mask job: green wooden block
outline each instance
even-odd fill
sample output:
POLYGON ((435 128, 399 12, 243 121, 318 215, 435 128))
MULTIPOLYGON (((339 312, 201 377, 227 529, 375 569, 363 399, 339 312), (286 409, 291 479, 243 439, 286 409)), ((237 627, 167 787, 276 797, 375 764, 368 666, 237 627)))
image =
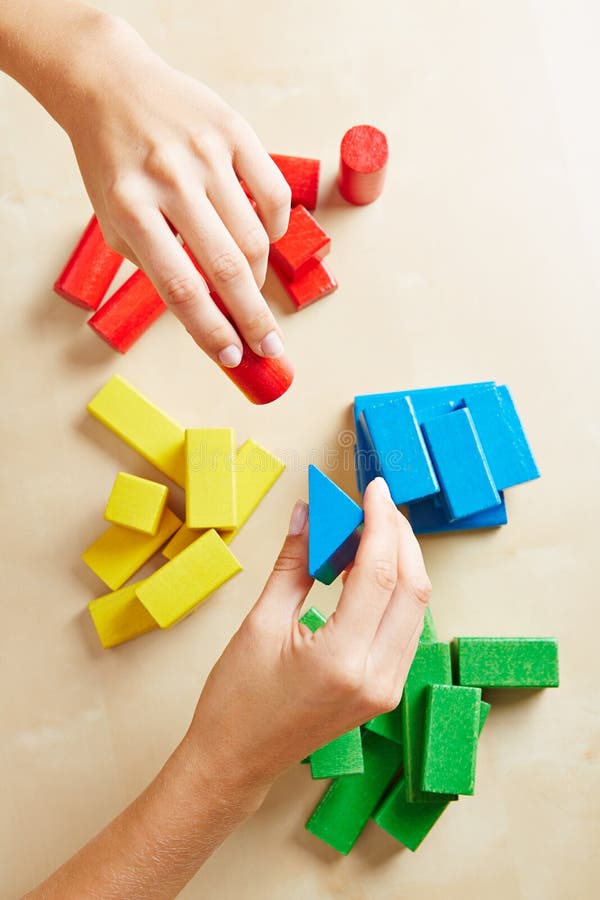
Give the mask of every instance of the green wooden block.
POLYGON ((452 647, 455 672, 455 679, 459 685, 486 688, 534 688, 555 687, 559 684, 558 648, 556 639, 525 637, 516 638, 486 637, 462 637, 454 639, 452 647))
MULTIPOLYGON (((419 643, 405 686, 401 703, 402 731, 402 742, 406 791, 408 802, 440 802, 442 798, 438 795, 432 796, 422 791, 421 787, 423 767, 423 758, 427 688, 431 684, 452 684, 450 652, 449 644, 436 642, 428 643, 419 643)), ((448 796, 446 800, 455 798, 448 796)))
POLYGON ((470 795, 474 794, 477 746, 479 727, 481 689, 477 688, 434 684, 427 687, 427 704, 421 789, 428 792, 470 795))
POLYGON ((314 607, 310 607, 301 617, 299 621, 308 627, 313 633, 319 628, 327 622, 327 618, 320 611, 314 607))
POLYGON ((364 773, 364 764, 360 728, 354 728, 315 751, 310 756, 311 771, 313 779, 335 778, 344 775, 356 775, 364 773))
POLYGON ((348 854, 352 848, 401 764, 397 747, 394 743, 371 732, 366 732, 363 741, 364 775, 340 776, 332 782, 306 824, 306 829, 342 854, 348 854))
POLYGON ((400 708, 400 703, 394 710, 381 714, 365 723, 364 728, 400 745, 402 744, 402 724, 400 708))
POLYGON ((437 642, 437 632, 431 611, 429 607, 427 607, 425 612, 424 619, 423 628, 420 639, 421 642, 437 642))
MULTIPOLYGON (((376 823, 411 851, 415 851, 438 820, 449 804, 450 800, 440 800, 436 802, 408 802, 406 794, 406 785, 403 777, 392 788, 376 811, 373 817, 376 823)), ((481 732, 490 710, 490 704, 480 701, 479 732, 481 732)))

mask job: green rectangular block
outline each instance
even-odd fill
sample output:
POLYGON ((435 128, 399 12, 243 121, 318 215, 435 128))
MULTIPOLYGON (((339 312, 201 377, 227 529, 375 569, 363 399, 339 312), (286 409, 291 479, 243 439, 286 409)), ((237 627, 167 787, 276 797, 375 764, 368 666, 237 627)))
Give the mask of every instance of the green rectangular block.
POLYGON ((402 724, 400 703, 394 710, 381 714, 365 723, 364 728, 377 734, 401 746, 402 744, 402 724))
POLYGON ((438 642, 437 632, 431 611, 428 606, 425 611, 423 626, 423 629, 420 638, 420 642, 438 642))
POLYGON ((349 853, 401 765, 397 746, 392 742, 372 732, 365 732, 363 740, 364 774, 339 777, 331 783, 305 826, 307 830, 343 854, 349 853))
POLYGON ((317 750, 310 755, 311 774, 313 779, 335 778, 344 775, 358 775, 364 773, 364 763, 360 728, 357 727, 335 739, 317 750))
POLYGON ((449 644, 436 642, 419 644, 405 686, 401 703, 402 731, 402 742, 405 782, 408 802, 438 802, 442 799, 450 800, 455 798, 450 796, 443 798, 438 795, 432 796, 422 791, 421 787, 423 768, 423 758, 427 688, 431 684, 452 684, 452 678, 450 652, 449 644))
POLYGON ((321 627, 327 622, 327 618, 315 607, 311 607, 300 617, 299 621, 310 629, 313 633, 321 627))
POLYGON ((427 703, 423 762, 422 791, 468 795, 474 794, 477 745, 478 740, 481 696, 481 688, 434 684, 427 687, 427 703))
POLYGON ((558 648, 556 639, 550 638, 520 637, 461 637, 455 639, 452 644, 453 661, 455 672, 455 680, 459 685, 486 688, 535 688, 558 687, 559 681, 558 648))

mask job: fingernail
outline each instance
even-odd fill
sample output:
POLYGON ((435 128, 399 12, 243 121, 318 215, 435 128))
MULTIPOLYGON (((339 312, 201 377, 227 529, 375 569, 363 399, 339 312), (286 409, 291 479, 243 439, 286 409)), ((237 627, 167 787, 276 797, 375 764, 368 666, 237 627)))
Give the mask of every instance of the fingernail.
POLYGON ((242 351, 237 345, 229 345, 218 354, 218 359, 223 366, 230 368, 234 368, 238 366, 242 358, 242 351))
POLYGON ((272 358, 276 358, 282 355, 284 351, 283 343, 276 331, 270 331, 263 339, 260 345, 261 352, 266 356, 272 358))
POLYGON ((303 501, 300 500, 296 502, 291 515, 288 531, 289 535, 295 536, 302 533, 306 525, 308 518, 308 505, 303 501))
POLYGON ((386 499, 391 501, 391 496, 389 488, 385 480, 381 477, 377 477, 374 481, 376 486, 378 490, 386 499))

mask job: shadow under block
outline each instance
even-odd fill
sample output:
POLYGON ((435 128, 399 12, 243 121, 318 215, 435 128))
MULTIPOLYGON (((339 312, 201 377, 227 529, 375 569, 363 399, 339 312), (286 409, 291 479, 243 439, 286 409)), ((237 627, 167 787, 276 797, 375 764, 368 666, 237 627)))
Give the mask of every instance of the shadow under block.
POLYGON ((142 565, 150 559, 181 525, 180 519, 167 507, 162 517, 158 531, 155 535, 149 535, 118 525, 111 525, 82 555, 82 560, 103 581, 114 591, 121 587, 142 565))
POLYGON ((331 239, 304 206, 296 206, 291 211, 288 229, 284 236, 272 244, 270 250, 270 261, 290 282, 299 277, 310 268, 311 260, 321 259, 330 251, 331 239))
POLYGON ((459 637, 452 642, 452 650, 455 678, 459 685, 486 688, 542 688, 559 686, 559 673, 558 646, 555 638, 520 637, 516 638, 505 637, 459 637))
POLYGON ((406 681, 400 706, 402 721, 402 744, 407 800, 411 802, 427 802, 454 799, 450 797, 433 796, 421 790, 425 734, 427 687, 431 684, 452 684, 452 671, 449 643, 431 643, 421 642, 418 647, 406 681))
POLYGON ((320 170, 320 161, 317 159, 271 154, 271 157, 282 173, 291 190, 291 206, 301 205, 310 211, 314 210, 317 204, 320 170))
POLYGON ((107 299, 88 321, 89 326, 112 347, 122 353, 127 352, 130 348, 155 321, 165 312, 167 308, 148 277, 141 270, 137 270, 107 299))
POLYGON ((425 534, 469 530, 497 527, 507 524, 508 519, 503 492, 499 492, 501 504, 491 508, 460 519, 450 520, 446 509, 435 502, 437 497, 428 498, 408 505, 408 518, 415 534, 425 534))
POLYGON ((422 790, 428 792, 470 795, 474 793, 481 696, 481 688, 434 684, 428 687, 424 743, 422 790))
POLYGON ((136 597, 136 590, 142 582, 137 582, 88 602, 88 609, 103 648, 111 648, 158 628, 158 624, 136 597))
POLYGON ((333 780, 306 824, 306 829, 342 854, 348 854, 373 813, 385 791, 401 764, 398 748, 394 743, 371 732, 365 732, 363 740, 364 774, 342 776, 333 780))
POLYGON ((316 750, 310 756, 311 773, 313 779, 335 778, 341 776, 363 774, 364 768, 361 734, 360 728, 356 727, 316 750))
POLYGON ((357 551, 364 517, 362 509, 336 485, 315 466, 309 464, 309 572, 311 576, 325 584, 331 584, 335 579, 352 561, 357 551))
POLYGON ((187 429, 186 435, 186 527, 193 529, 215 528, 234 529, 237 525, 237 511, 234 458, 235 454, 234 433, 233 428, 204 428, 202 429, 187 429))
POLYGON ((91 414, 160 471, 181 487, 185 487, 185 433, 183 429, 119 375, 114 375, 88 404, 87 409, 91 414))
POLYGON ((478 512, 500 505, 501 501, 495 486, 469 410, 462 408, 422 423, 425 440, 433 461, 448 511, 450 520, 460 519, 478 512))
POLYGON ((104 512, 104 517, 107 521, 150 535, 155 535, 158 530, 168 497, 168 488, 162 484, 123 472, 119 472, 116 478, 104 512))
POLYGON ((121 255, 106 244, 95 214, 92 217, 66 265, 54 284, 54 291, 60 296, 72 303, 90 310, 97 309, 119 268, 123 259, 121 255))
POLYGON ((334 292, 338 286, 337 280, 322 260, 314 259, 303 274, 290 281, 273 263, 273 268, 283 286, 295 305, 297 309, 301 309, 334 292))
POLYGON ((378 468, 388 485, 393 499, 397 505, 412 502, 439 492, 440 487, 421 431, 410 398, 399 398, 368 407, 363 411, 364 429, 378 460, 378 468))
POLYGON ((201 536, 192 544, 155 572, 138 587, 136 594, 138 598, 161 628, 168 628, 190 613, 200 603, 230 578, 243 568, 215 530, 211 529, 201 536))

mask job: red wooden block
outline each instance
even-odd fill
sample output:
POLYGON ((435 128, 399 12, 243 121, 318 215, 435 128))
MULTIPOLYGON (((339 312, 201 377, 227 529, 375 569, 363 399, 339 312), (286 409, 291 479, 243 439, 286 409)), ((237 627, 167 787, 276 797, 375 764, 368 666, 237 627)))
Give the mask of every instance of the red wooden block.
POLYGON ((122 261, 123 257, 106 244, 95 214, 90 221, 64 269, 54 284, 54 290, 57 294, 70 302, 91 310, 96 310, 102 300, 122 261))
POLYGON ((334 292, 338 286, 338 282, 322 260, 314 260, 309 269, 297 279, 290 281, 274 266, 274 270, 297 308, 300 309, 334 292))
POLYGON ((386 136, 375 127, 367 125, 358 125, 347 131, 341 142, 340 167, 338 183, 341 195, 348 201, 356 205, 364 205, 372 202, 382 193, 389 154, 386 136))
POLYGON ((88 324, 105 340, 118 351, 125 353, 135 342, 167 308, 149 279, 141 270, 137 270, 100 308, 89 320, 88 324))
POLYGON ((297 278, 310 268, 311 262, 315 259, 321 259, 329 252, 331 243, 330 238, 306 209, 302 205, 292 208, 288 229, 285 235, 279 240, 271 245, 270 257, 274 265, 291 281, 297 278))
POLYGON ((317 204, 320 170, 320 161, 316 159, 271 154, 271 157, 281 171, 292 192, 292 206, 301 205, 310 210, 314 210, 317 204))

